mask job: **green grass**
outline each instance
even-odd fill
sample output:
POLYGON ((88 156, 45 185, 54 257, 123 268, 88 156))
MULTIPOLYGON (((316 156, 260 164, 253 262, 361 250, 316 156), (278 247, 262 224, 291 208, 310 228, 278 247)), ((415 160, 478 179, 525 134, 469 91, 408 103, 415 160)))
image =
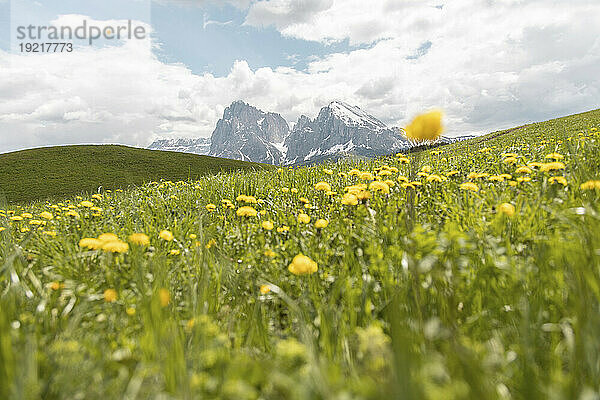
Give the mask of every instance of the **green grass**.
POLYGON ((290 169, 221 174, 178 183, 154 182, 120 192, 102 191, 102 198, 65 198, 58 202, 38 202, 1 211, 0 254, 0 398, 21 399, 192 398, 237 399, 596 399, 600 392, 600 189, 583 190, 582 183, 600 178, 600 116, 600 110, 528 126, 488 139, 479 139, 413 154, 408 165, 397 157, 290 169), (387 165, 393 174, 379 176, 396 182, 388 194, 371 191, 371 198, 354 206, 340 203, 346 186, 362 183, 357 177, 344 175, 354 168, 375 173, 387 165), (78 241, 112 232, 125 242, 133 232, 143 232, 151 238, 148 246, 131 244, 125 254, 81 248, 78 241), (547 154, 563 154, 564 169, 517 174, 518 167, 536 162, 548 163, 547 154), (318 263, 318 272, 300 277, 289 272, 288 266, 300 252, 318 263), (241 194, 256 196, 258 216, 239 217, 235 210, 246 204, 235 199, 241 194), (417 174, 427 165, 436 176, 459 171, 441 183, 417 174), (336 193, 330 196, 313 188, 317 182, 327 181, 336 193), (423 183, 414 189, 401 187, 402 176, 423 183), (469 178, 471 173, 512 176, 501 181, 487 177, 469 178), (460 189, 469 180, 479 185, 477 193, 460 189), (318 231, 313 224, 318 217, 329 221, 329 226, 318 231), (503 202, 514 206, 514 216, 500 213, 503 202), (299 223, 297 217, 302 211, 311 217, 310 224, 299 223), (166 228, 175 238, 168 242, 158 235, 166 228), (507 163, 505 153, 517 153, 515 164, 507 163), (276 227, 271 231, 261 227, 267 219, 276 227), (234 208, 222 207, 222 199, 232 200, 234 208), (558 176, 566 178, 566 186, 552 181, 558 176), (91 200, 95 208, 86 208, 80 201, 91 200), (52 212, 54 219, 43 219, 42 212, 52 212), (28 212, 20 222, 10 218, 28 212), (261 294, 262 284, 271 291, 261 294))
POLYGON ((94 193, 101 187, 105 189, 117 189, 161 179, 174 181, 196 179, 205 175, 210 175, 224 171, 264 168, 267 166, 252 163, 174 152, 157 151, 113 145, 79 145, 75 146, 63 146, 33 149, 4 154, 0 154, 0 198, 10 203, 21 202, 78 194, 87 192, 94 193))

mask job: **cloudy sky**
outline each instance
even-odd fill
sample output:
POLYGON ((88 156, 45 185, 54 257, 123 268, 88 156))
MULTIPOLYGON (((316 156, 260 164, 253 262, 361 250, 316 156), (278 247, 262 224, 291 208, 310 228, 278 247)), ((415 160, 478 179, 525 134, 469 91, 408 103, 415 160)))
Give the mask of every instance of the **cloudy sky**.
POLYGON ((239 98, 262 109, 277 112, 292 123, 302 114, 313 116, 333 99, 355 104, 392 126, 403 126, 419 111, 440 107, 446 111, 447 135, 482 133, 534 121, 600 108, 600 2, 596 0, 133 0, 11 0, 0 0, 0 152, 49 145, 81 143, 116 143, 145 146, 157 138, 209 136, 226 106, 239 98), (100 41, 96 44, 77 43, 73 53, 21 54, 15 32, 19 25, 77 26, 84 20, 99 25, 126 23, 130 19, 151 33, 145 40, 100 41))

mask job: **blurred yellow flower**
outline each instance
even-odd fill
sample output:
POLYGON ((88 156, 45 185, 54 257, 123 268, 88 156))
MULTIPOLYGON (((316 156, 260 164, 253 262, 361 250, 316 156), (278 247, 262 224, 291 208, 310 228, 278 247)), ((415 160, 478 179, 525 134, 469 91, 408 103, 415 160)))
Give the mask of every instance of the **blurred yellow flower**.
POLYGON ((389 194, 390 190, 389 186, 385 183, 380 181, 374 181, 369 185, 369 189, 375 191, 380 191, 384 193, 389 194))
POLYGON ((533 172, 529 167, 525 166, 520 166, 514 171, 517 173, 525 174, 529 174, 533 172))
POLYGON ((556 161, 565 159, 564 158, 564 156, 558 153, 553 153, 546 155, 545 159, 552 159, 556 161))
POLYGON ((249 217, 253 217, 257 216, 257 210, 252 207, 248 206, 244 206, 239 208, 236 212, 237 216, 249 217))
POLYGON ((129 248, 128 244, 120 240, 114 240, 116 241, 111 241, 103 242, 101 246, 102 250, 107 251, 105 252, 120 253, 125 253, 127 252, 129 248))
POLYGON ((280 233, 284 233, 289 231, 289 227, 285 225, 282 226, 277 228, 277 232, 280 233))
POLYGON ((475 183, 471 182, 465 182, 460 185, 460 189, 465 190, 472 191, 476 192, 479 191, 479 188, 475 183))
POLYGON ((549 183, 556 183, 564 185, 562 186, 567 186, 568 184, 568 183, 565 177, 559 176, 555 176, 557 177, 553 177, 549 178, 549 183))
POLYGON ((271 290, 269 285, 261 285, 260 288, 260 293, 264 295, 268 294, 271 290))
POLYGON ((329 169, 324 168, 323 171, 324 173, 328 175, 332 175, 333 173, 333 171, 329 169))
POLYGON ((416 141, 432 141, 439 138, 443 131, 442 119, 443 113, 438 110, 433 111, 416 116, 408 126, 404 130, 408 139, 416 141))
POLYGON ((311 274, 317 272, 318 268, 318 264, 308 257, 301 254, 297 254, 294 258, 291 263, 288 267, 288 269, 292 274, 297 275, 306 275, 311 274))
POLYGON ((589 190, 600 189, 600 180, 590 180, 580 185, 580 189, 585 190, 589 190))
POLYGON ((205 208, 210 212, 215 211, 217 207, 215 204, 210 203, 205 206, 205 208))
POLYGON ((508 164, 515 164, 517 162, 517 158, 513 156, 509 156, 503 160, 503 163, 508 164))
POLYGON ((552 162, 544 164, 540 167, 540 171, 545 172, 556 170, 559 170, 567 168, 566 167, 564 163, 557 161, 553 162, 552 162))
POLYGON ((261 224, 262 228, 266 230, 271 230, 275 227, 274 226, 273 222, 269 221, 263 221, 261 224))
POLYGON ((79 241, 79 246, 82 248, 87 248, 95 250, 100 249, 102 245, 101 241, 95 238, 84 238, 79 241))
POLYGON ((164 288, 161 288, 158 293, 159 295, 160 306, 165 307, 169 305, 170 301, 170 294, 168 290, 164 288))
POLYGON ((358 200, 357 196, 351 193, 347 193, 342 197, 341 202, 344 205, 349 205, 354 206, 358 204, 358 200))
POLYGON ((498 206, 498 213, 506 215, 510 217, 512 217, 515 213, 515 208, 512 204, 508 203, 503 203, 498 206))
POLYGON ((364 180, 373 180, 374 178, 373 174, 369 172, 363 172, 359 175, 359 179, 364 180))
POLYGON ((329 183, 325 182, 319 182, 314 186, 315 190, 319 191, 330 192, 332 189, 329 183))
POLYGON ((105 301, 110 303, 116 301, 118 297, 117 294, 116 290, 112 289, 106 289, 103 294, 104 299, 105 301))
POLYGON ((310 223, 311 218, 310 217, 309 215, 302 213, 300 214, 299 214, 297 219, 298 221, 298 222, 306 224, 310 223))
POLYGON ((318 219, 315 223, 315 228, 319 229, 323 229, 327 227, 329 223, 327 220, 323 219, 318 219))
POLYGON ((12 221, 17 221, 15 222, 23 221, 23 217, 19 216, 13 216, 9 218, 12 221))
POLYGON ((89 208, 93 207, 95 205, 91 202, 89 201, 82 201, 79 205, 82 207, 89 208))
POLYGON ((442 180, 441 176, 434 174, 430 175, 426 178, 427 183, 428 182, 442 182, 442 180))
POLYGON ((129 241, 132 243, 139 245, 145 246, 149 244, 149 237, 146 235, 142 233, 134 233, 129 236, 129 241))
POLYGON ((162 239, 166 241, 170 241, 174 240, 174 235, 168 230, 162 230, 161 232, 160 230, 159 237, 162 239))

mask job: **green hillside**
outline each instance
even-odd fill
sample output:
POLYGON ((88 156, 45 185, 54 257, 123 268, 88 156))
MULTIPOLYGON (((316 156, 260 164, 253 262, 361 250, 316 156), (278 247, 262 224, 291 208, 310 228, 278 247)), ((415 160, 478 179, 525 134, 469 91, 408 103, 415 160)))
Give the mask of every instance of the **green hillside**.
POLYGON ((116 189, 162 179, 176 181, 181 180, 196 179, 202 176, 227 171, 246 169, 269 168, 259 164, 177 152, 157 151, 114 145, 77 145, 32 149, 4 154, 0 154, 0 202, 5 200, 9 203, 20 202, 77 194, 84 192, 94 192, 101 186, 105 189, 116 189))

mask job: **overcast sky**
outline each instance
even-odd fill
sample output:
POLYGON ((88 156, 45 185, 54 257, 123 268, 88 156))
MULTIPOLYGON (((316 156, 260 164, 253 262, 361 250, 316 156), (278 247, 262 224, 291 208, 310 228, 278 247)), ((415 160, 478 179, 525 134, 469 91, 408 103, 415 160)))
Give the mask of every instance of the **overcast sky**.
POLYGON ((264 110, 280 113, 292 124, 302 113, 312 117, 333 99, 357 105, 391 126, 403 126, 419 111, 440 107, 446 111, 447 135, 478 134, 529 122, 600 108, 600 2, 596 0, 368 0, 106 0, 102 2, 77 0, 0 0, 0 152, 47 145, 83 143, 119 143, 146 147, 155 138, 186 137, 209 137, 225 106, 239 98, 264 110), (83 19, 96 24, 125 23, 129 18, 152 33, 144 40, 106 41, 92 47, 81 42, 71 54, 20 54, 15 39, 17 25, 77 26, 83 19))

